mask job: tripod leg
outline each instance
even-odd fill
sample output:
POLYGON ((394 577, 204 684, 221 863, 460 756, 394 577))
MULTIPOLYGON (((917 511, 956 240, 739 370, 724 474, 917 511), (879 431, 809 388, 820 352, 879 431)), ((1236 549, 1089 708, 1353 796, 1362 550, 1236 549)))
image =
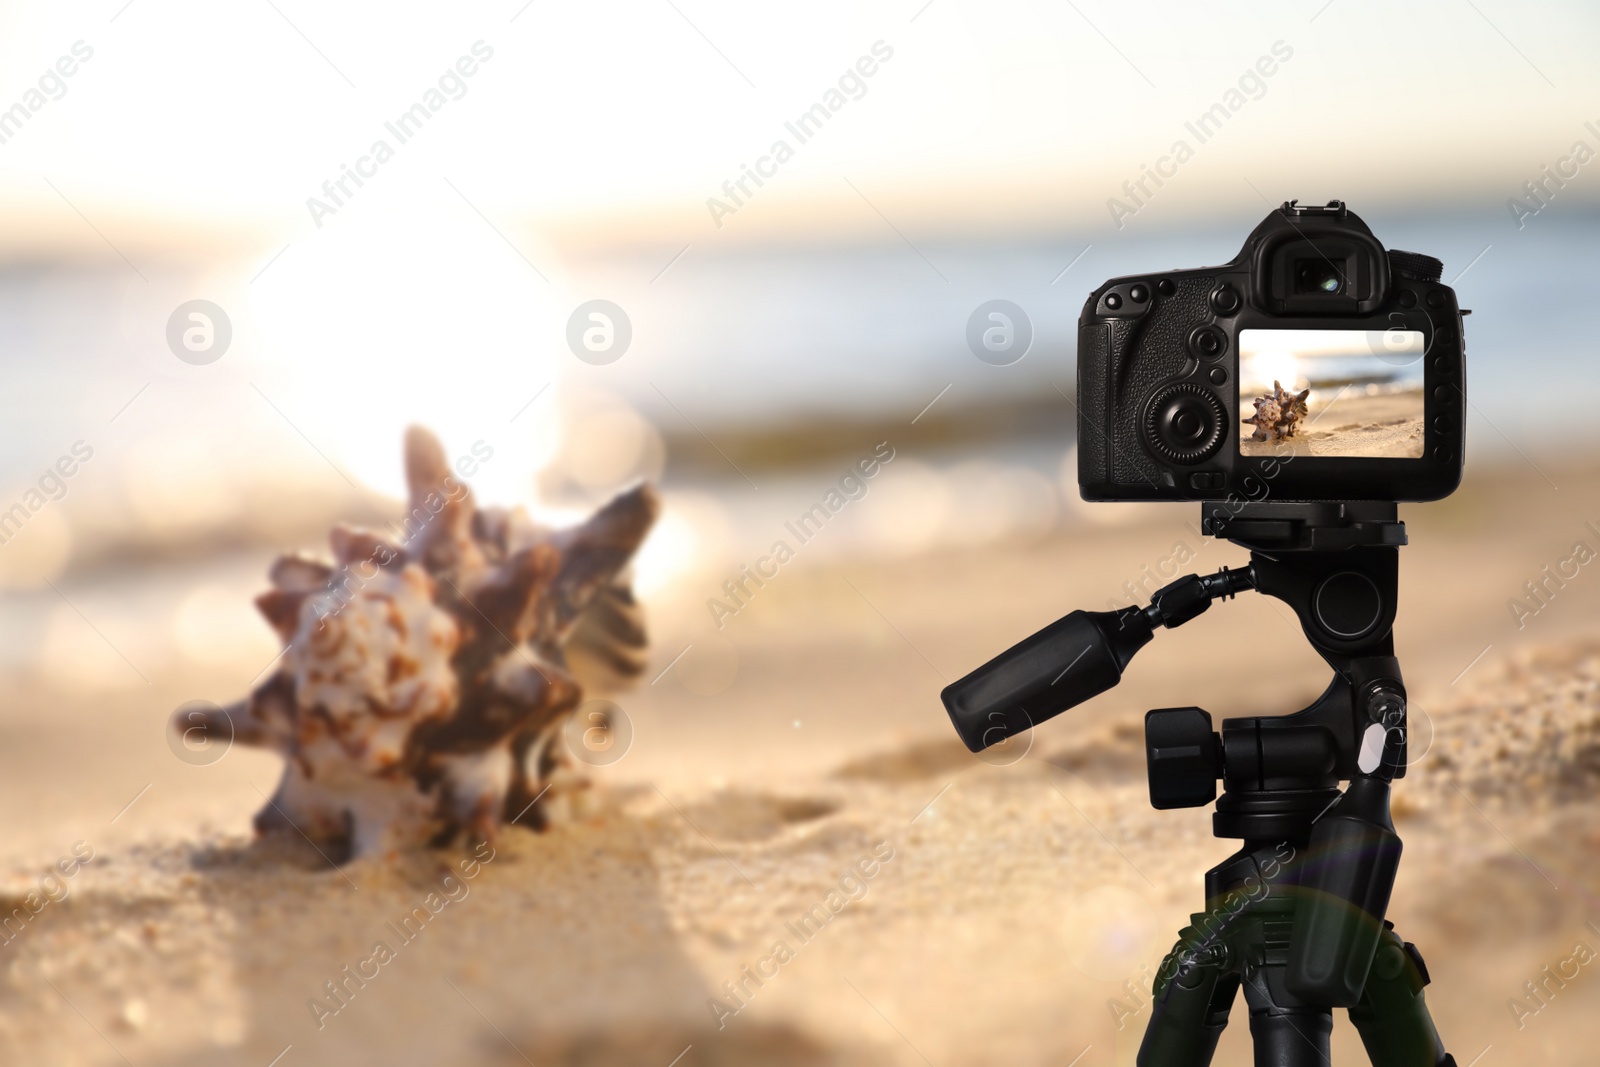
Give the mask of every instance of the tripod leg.
MULTIPOLYGON (((1239 986, 1239 976, 1224 965, 1222 954, 1195 951, 1192 940, 1180 936, 1179 942, 1163 961, 1153 988, 1152 1015, 1136 1059, 1137 1067, 1209 1067, 1239 986)), ((1185 930, 1184 935, 1195 933, 1193 927, 1185 930)))
POLYGON ((1250 1027, 1253 1041, 1255 1067, 1330 1067, 1329 1044, 1332 1026, 1331 1009, 1303 1003, 1286 991, 1283 980, 1285 969, 1284 963, 1267 963, 1246 974, 1245 997, 1250 1010, 1250 1027))
POLYGON ((1423 989, 1430 981, 1424 962, 1414 946, 1405 942, 1394 932, 1392 923, 1386 923, 1360 1003, 1349 1010, 1349 1017, 1359 1032, 1373 1067, 1454 1067, 1455 1059, 1446 1052, 1426 1006, 1423 989))

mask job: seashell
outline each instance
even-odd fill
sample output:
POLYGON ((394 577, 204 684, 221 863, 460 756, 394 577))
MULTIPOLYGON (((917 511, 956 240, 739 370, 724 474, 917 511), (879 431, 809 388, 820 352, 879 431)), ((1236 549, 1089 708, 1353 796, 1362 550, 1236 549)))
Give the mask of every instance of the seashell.
POLYGON ((1308 415, 1308 404, 1309 388, 1296 393, 1284 389, 1276 379, 1274 385, 1274 399, 1278 405, 1280 412, 1278 425, 1282 436, 1287 437, 1295 436, 1300 421, 1308 415))
POLYGON ((370 531, 339 525, 330 534, 333 564, 299 555, 283 555, 268 569, 272 588, 255 599, 258 609, 287 645, 277 670, 248 696, 199 725, 245 744, 272 749, 286 759, 276 793, 254 819, 258 834, 302 834, 330 856, 343 859, 471 838, 492 840, 507 823, 543 829, 549 790, 576 777, 558 743, 561 728, 583 698, 583 679, 610 689, 635 680, 646 667, 647 641, 642 614, 632 594, 626 569, 659 514, 659 497, 647 484, 621 494, 578 526, 556 531, 534 523, 522 509, 476 508, 470 490, 453 476, 437 438, 414 426, 405 435, 405 462, 410 496, 402 543, 370 531))
POLYGON ((1309 388, 1297 393, 1286 390, 1275 379, 1272 393, 1256 397, 1253 402, 1255 410, 1254 416, 1240 420, 1245 424, 1257 427, 1251 436, 1253 440, 1264 441, 1295 436, 1300 423, 1308 414, 1308 404, 1309 388))
POLYGON ((1277 426, 1282 413, 1276 400, 1269 396, 1262 396, 1254 400, 1255 413, 1252 417, 1241 420, 1245 424, 1253 424, 1256 428, 1251 436, 1253 440, 1262 441, 1273 439, 1277 436, 1277 426))

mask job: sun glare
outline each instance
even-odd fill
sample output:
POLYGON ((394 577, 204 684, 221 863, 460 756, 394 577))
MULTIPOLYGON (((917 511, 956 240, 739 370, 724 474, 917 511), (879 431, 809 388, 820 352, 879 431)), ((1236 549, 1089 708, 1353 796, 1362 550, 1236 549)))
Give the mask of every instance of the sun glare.
POLYGON ((1242 368, 1242 387, 1246 390, 1255 389, 1270 390, 1274 381, 1279 382, 1287 389, 1300 383, 1299 361, 1294 352, 1283 350, 1267 350, 1248 356, 1242 368))
POLYGON ((262 390, 295 398, 288 415, 299 430, 355 481, 395 497, 405 495, 398 448, 406 425, 419 422, 438 433, 453 461, 472 456, 470 482, 482 501, 496 503, 533 502, 535 474, 556 452, 561 289, 541 276, 480 219, 442 208, 435 214, 376 212, 342 215, 308 240, 292 246, 253 289, 253 311, 259 322, 271 372, 262 390))

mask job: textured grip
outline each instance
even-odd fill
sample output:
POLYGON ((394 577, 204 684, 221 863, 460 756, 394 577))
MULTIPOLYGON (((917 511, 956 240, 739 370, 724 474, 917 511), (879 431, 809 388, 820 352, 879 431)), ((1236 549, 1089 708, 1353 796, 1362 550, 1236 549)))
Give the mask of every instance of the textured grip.
POLYGON ((1108 429, 1112 412, 1108 401, 1111 395, 1111 330, 1108 322, 1096 321, 1080 325, 1077 363, 1078 405, 1077 436, 1080 485, 1109 485, 1112 480, 1110 440, 1108 429))
MULTIPOLYGON (((1194 327, 1214 321, 1206 300, 1218 277, 1213 268, 1201 273, 1173 272, 1162 277, 1173 284, 1173 294, 1157 298, 1145 313, 1137 316, 1111 316, 1096 312, 1097 303, 1092 295, 1079 326, 1077 378, 1079 481, 1086 498, 1119 498, 1130 488, 1137 495, 1167 496, 1172 486, 1171 474, 1156 462, 1142 440, 1141 425, 1146 404, 1159 386, 1176 378, 1190 361, 1186 338, 1194 327)), ((1234 415, 1231 395, 1222 401, 1230 426, 1234 415)))
POLYGON ((1147 485, 1161 480, 1161 470, 1140 439, 1143 408, 1158 386, 1180 374, 1189 361, 1186 337, 1195 326, 1214 320, 1206 300, 1216 281, 1215 274, 1172 274, 1177 288, 1173 296, 1157 301, 1138 329, 1115 332, 1113 345, 1115 422, 1112 473, 1114 482, 1126 485, 1147 485))

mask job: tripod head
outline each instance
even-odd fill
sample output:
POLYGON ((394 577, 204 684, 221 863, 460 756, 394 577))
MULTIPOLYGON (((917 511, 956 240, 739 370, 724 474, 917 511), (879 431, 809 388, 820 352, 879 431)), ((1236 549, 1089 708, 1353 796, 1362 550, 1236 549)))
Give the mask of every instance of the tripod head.
POLYGON ((1214 834, 1251 842, 1291 841, 1308 852, 1301 886, 1308 904, 1296 908, 1286 979, 1292 992, 1315 1004, 1355 1005, 1366 982, 1398 864, 1401 846, 1388 813, 1388 783, 1405 772, 1407 706, 1391 632, 1397 608, 1398 548, 1407 542, 1393 502, 1205 504, 1202 531, 1252 550, 1248 567, 1180 578, 1156 592, 1149 605, 1106 612, 1074 611, 946 688, 941 697, 961 738, 975 753, 1116 686, 1131 659, 1160 629, 1180 626, 1247 588, 1274 597, 1293 607, 1308 640, 1336 673, 1314 704, 1290 715, 1225 719, 1217 733, 1207 712, 1197 707, 1156 709, 1146 715, 1146 748, 1151 802, 1158 809, 1216 804, 1214 834))
POLYGON ((1340 673, 1348 673, 1354 658, 1393 655, 1390 631, 1396 608, 1397 561, 1393 550, 1406 543, 1404 524, 1396 518, 1396 504, 1384 502, 1208 504, 1202 506, 1202 532, 1253 550, 1247 568, 1181 577, 1156 592, 1147 606, 1101 612, 1075 611, 1021 642, 946 688, 940 696, 959 735, 971 751, 979 752, 1116 686, 1133 655, 1150 642, 1157 629, 1181 626, 1205 612, 1214 600, 1226 600, 1249 588, 1282 599, 1297 611, 1308 640, 1340 673))

